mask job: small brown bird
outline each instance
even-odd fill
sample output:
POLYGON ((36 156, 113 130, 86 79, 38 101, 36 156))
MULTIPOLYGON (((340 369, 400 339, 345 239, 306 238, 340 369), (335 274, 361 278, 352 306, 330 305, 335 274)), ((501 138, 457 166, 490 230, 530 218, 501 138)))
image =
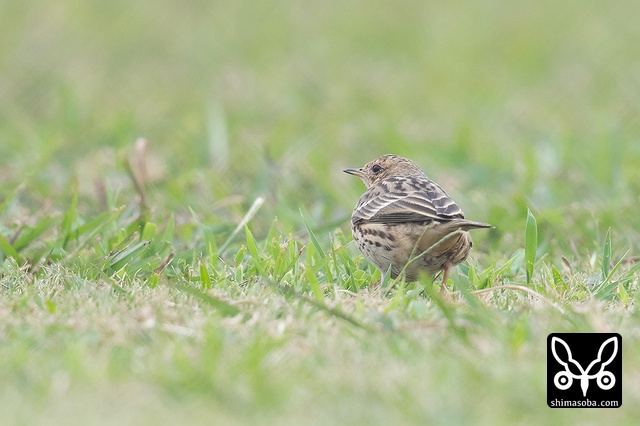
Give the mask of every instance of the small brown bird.
POLYGON ((467 231, 474 228, 491 228, 489 224, 466 220, 461 209, 437 183, 433 182, 412 160, 394 155, 384 155, 360 168, 346 168, 343 172, 361 177, 367 189, 358 202, 352 214, 351 226, 354 239, 361 253, 383 273, 390 269, 392 279, 404 274, 407 281, 416 281, 423 270, 434 277, 439 271, 443 271, 442 292, 445 287, 451 268, 466 259, 472 246, 471 237, 467 231))

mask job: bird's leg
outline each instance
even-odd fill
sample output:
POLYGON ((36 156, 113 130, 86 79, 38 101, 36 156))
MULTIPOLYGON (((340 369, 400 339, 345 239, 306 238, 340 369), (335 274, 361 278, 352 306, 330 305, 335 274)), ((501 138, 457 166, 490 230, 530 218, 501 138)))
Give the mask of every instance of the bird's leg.
POLYGON ((448 262, 444 265, 443 274, 443 280, 441 285, 440 292, 442 294, 444 294, 446 287, 446 285, 452 265, 448 262))

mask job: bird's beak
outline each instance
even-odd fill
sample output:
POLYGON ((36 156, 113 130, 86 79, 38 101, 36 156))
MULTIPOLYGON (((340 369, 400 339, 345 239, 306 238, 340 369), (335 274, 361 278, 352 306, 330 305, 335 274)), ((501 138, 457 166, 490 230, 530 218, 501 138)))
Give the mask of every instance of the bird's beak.
POLYGON ((345 173, 357 176, 362 178, 363 174, 363 169, 361 168, 348 168, 343 170, 345 173))

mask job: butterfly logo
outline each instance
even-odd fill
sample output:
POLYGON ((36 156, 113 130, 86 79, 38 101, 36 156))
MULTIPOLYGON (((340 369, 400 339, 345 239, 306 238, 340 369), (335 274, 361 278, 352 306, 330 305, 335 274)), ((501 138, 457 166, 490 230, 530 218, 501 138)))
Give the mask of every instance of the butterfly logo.
POLYGON ((615 358, 619 349, 617 337, 612 337, 603 342, 599 349, 597 358, 590 363, 587 368, 583 368, 573 357, 570 349, 566 342, 558 337, 554 336, 551 342, 552 353, 557 362, 564 367, 564 371, 561 371, 556 374, 553 381, 557 389, 565 390, 571 387, 574 379, 579 380, 583 395, 585 398, 588 389, 590 380, 595 379, 599 388, 603 390, 609 390, 615 385, 616 381, 615 377, 611 372, 604 370, 615 358), (608 345, 613 345, 612 355, 605 361, 602 360, 605 349, 608 345), (568 359, 563 360, 562 354, 558 350, 561 346, 564 350, 568 359), (576 374, 569 369, 572 364, 581 374, 576 374), (592 372, 599 364, 599 368, 596 372, 592 372))

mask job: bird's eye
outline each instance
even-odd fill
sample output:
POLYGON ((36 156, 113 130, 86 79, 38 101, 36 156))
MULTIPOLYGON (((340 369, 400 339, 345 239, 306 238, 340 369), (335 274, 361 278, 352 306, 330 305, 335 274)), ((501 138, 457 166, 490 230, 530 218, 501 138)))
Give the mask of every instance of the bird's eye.
POLYGON ((374 164, 371 169, 374 174, 377 174, 381 172, 382 171, 382 167, 380 165, 376 164, 374 164))

